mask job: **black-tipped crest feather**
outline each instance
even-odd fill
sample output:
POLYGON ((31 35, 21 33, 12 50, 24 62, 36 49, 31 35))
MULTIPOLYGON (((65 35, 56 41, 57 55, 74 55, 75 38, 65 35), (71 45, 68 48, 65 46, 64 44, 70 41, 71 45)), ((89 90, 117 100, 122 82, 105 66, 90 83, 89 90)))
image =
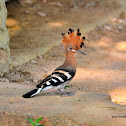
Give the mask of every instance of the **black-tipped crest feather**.
POLYGON ((83 35, 82 39, 85 40, 85 37, 83 35))
POLYGON ((77 29, 78 34, 80 31, 80 29, 77 29))

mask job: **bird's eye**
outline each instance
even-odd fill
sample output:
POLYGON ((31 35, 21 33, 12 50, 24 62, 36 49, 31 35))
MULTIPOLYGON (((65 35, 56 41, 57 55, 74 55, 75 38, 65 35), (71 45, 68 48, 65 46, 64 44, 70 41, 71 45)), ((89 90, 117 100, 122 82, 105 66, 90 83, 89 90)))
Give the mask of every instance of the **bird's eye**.
POLYGON ((72 48, 69 49, 72 50, 72 48))

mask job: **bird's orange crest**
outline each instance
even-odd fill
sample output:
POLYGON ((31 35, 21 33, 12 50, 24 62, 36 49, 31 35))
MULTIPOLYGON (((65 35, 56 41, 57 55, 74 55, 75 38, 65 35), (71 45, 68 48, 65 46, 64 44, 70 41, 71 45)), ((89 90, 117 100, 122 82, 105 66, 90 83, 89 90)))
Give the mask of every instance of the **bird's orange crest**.
POLYGON ((63 38, 62 43, 64 46, 65 47, 68 45, 72 45, 72 46, 74 50, 78 50, 81 49, 84 44, 85 37, 83 36, 82 38, 81 35, 80 31, 78 28, 77 31, 76 35, 74 34, 74 30, 70 28, 68 34, 68 36, 63 33, 62 32, 63 38))

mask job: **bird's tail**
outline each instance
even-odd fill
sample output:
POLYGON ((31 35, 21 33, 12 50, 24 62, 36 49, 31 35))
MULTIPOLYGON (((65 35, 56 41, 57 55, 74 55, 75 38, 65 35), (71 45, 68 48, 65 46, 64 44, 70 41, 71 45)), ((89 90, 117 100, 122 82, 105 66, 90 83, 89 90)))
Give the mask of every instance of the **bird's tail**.
POLYGON ((24 98, 28 98, 32 97, 37 94, 41 92, 42 90, 42 88, 37 88, 39 89, 35 89, 27 93, 22 96, 24 98))

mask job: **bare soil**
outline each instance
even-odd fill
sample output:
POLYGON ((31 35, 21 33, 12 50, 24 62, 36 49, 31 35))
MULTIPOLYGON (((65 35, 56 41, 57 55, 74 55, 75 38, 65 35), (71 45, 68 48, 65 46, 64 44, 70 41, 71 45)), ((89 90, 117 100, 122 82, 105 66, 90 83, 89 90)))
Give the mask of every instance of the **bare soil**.
MULTIPOLYGON (((77 58, 78 66, 77 73, 75 77, 70 84, 71 85, 78 90, 80 90, 88 92, 97 92, 109 94, 112 96, 114 102, 125 105, 126 103, 125 82, 126 84, 126 65, 125 67, 126 59, 126 33, 125 35, 126 29, 126 22, 123 18, 119 18, 113 22, 109 22, 101 26, 97 26, 96 29, 86 34, 86 41, 85 43, 86 47, 81 50, 87 54, 88 55, 84 56, 79 54, 77 54, 77 58)), ((43 55, 39 56, 35 59, 29 62, 11 69, 9 73, 5 74, 4 78, 8 78, 11 82, 17 82, 29 84, 35 84, 35 85, 43 79, 49 74, 57 67, 63 63, 65 58, 64 55, 64 49, 62 45, 58 45, 60 46, 54 46, 53 48, 43 55)))

